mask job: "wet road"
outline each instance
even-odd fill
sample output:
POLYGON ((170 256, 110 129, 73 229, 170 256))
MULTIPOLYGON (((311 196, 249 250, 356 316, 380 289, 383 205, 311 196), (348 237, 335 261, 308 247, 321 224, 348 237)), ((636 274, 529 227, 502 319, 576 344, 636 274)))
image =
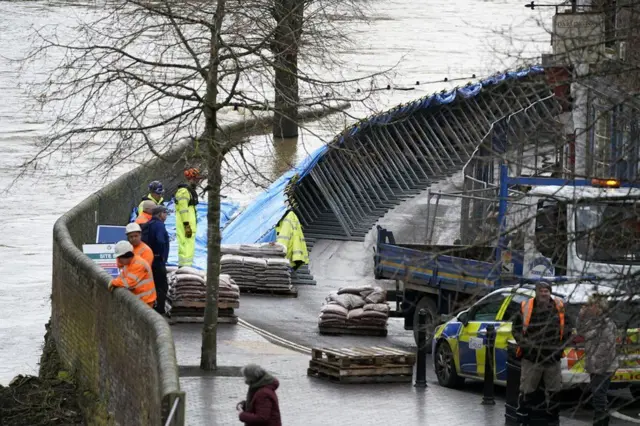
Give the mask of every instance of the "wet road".
MULTIPOLYGON (((219 370, 213 374, 205 373, 198 369, 201 328, 198 324, 179 324, 172 327, 176 344, 178 361, 181 367, 181 387, 187 394, 187 425, 195 426, 216 424, 225 425, 238 423, 235 405, 246 397, 246 388, 238 368, 252 362, 264 367, 278 378, 280 385, 277 392, 284 424, 313 426, 344 425, 362 426, 399 424, 404 425, 490 426, 504 424, 504 388, 496 388, 496 406, 482 406, 482 384, 469 382, 462 391, 440 387, 430 369, 427 376, 428 389, 416 389, 412 383, 392 384, 341 385, 306 376, 310 357, 273 344, 251 331, 237 325, 222 324, 218 333, 219 370)), ((561 416, 561 426, 590 425, 591 411, 582 409, 576 412, 566 409, 561 416)), ((621 426, 629 423, 613 418, 610 426, 621 426)))

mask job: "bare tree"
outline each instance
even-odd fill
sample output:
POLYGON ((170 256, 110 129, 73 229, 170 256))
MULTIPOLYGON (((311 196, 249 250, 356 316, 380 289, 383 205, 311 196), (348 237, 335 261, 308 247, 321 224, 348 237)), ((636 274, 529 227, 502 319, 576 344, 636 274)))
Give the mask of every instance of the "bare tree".
POLYGON ((369 76, 347 78, 334 74, 322 79, 321 61, 313 61, 321 57, 326 68, 339 67, 330 51, 338 42, 345 43, 345 32, 333 24, 328 11, 346 7, 344 3, 319 0, 305 3, 308 7, 304 37, 297 3, 266 0, 219 0, 215 3, 132 0, 108 2, 77 25, 74 40, 65 40, 65 33, 49 28, 36 29, 35 35, 37 45, 26 61, 40 59, 53 51, 62 52, 63 58, 37 94, 39 101, 57 110, 57 118, 49 136, 41 142, 39 153, 24 164, 27 169, 56 151, 78 155, 98 149, 109 153, 103 166, 107 169, 130 157, 148 151, 159 157, 175 143, 186 137, 194 139, 197 146, 191 160, 205 162, 208 175, 208 217, 207 302, 202 337, 201 368, 208 370, 216 368, 217 309, 220 263, 220 194, 223 177, 221 171, 226 154, 239 147, 242 142, 220 133, 219 112, 224 107, 240 108, 255 114, 270 110, 274 71, 284 83, 278 89, 287 107, 278 107, 277 119, 296 124, 298 108, 330 105, 351 97, 342 95, 350 84, 373 78, 369 76), (308 58, 305 72, 297 66, 298 54, 308 58), (282 43, 296 46, 294 52, 279 47, 282 43), (291 33, 291 19, 295 20, 295 32, 291 33), (281 7, 294 9, 281 13, 281 7), (306 48, 300 50, 301 38, 306 48))

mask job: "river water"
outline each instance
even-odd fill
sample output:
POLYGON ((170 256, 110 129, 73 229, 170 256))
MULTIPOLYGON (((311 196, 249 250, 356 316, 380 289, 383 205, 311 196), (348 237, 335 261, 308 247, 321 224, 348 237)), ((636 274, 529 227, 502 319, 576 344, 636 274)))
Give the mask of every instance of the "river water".
MULTIPOLYGON (((90 11, 96 13, 92 4, 33 1, 0 1, 0 167, 0 192, 3 197, 3 213, 0 217, 0 371, 0 383, 7 384, 15 374, 32 374, 36 371, 45 325, 49 317, 52 244, 52 227, 56 219, 84 198, 144 159, 143 153, 124 162, 106 174, 98 166, 102 160, 100 152, 71 161, 63 156, 53 156, 17 180, 19 165, 36 153, 36 141, 48 131, 54 118, 51 111, 42 111, 28 93, 28 83, 47 75, 54 61, 42 62, 25 74, 14 60, 25 56, 30 49, 34 28, 57 25, 70 27, 90 11)), ((447 77, 462 85, 474 74, 481 76, 512 66, 518 58, 536 56, 549 49, 549 37, 543 27, 550 22, 549 16, 524 8, 522 2, 492 0, 451 0, 444 2, 417 2, 410 0, 371 0, 370 21, 366 23, 345 21, 343 25, 352 25, 354 47, 339 54, 352 75, 377 72, 394 66, 381 83, 412 90, 379 91, 365 106, 356 105, 350 113, 360 117, 455 85, 442 80, 447 77)), ((297 141, 283 141, 274 148, 269 136, 254 137, 244 148, 244 156, 250 160, 250 166, 235 165, 236 156, 229 159, 226 195, 245 203, 265 184, 322 143, 326 142, 351 120, 345 117, 335 117, 308 126, 297 141), (246 174, 262 177, 247 180, 246 174)), ((222 111, 224 121, 242 119, 242 113, 222 111)))

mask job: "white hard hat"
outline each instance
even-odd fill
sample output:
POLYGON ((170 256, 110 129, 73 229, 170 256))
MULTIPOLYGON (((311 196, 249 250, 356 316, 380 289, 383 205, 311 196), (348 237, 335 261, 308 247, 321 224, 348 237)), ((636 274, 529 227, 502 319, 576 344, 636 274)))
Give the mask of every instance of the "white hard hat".
POLYGON ((133 246, 127 241, 122 240, 124 241, 119 241, 115 246, 114 250, 116 257, 119 257, 124 255, 130 252, 133 252, 133 246))
POLYGON ((126 234, 128 234, 134 232, 141 232, 141 228, 139 224, 134 222, 127 224, 125 230, 126 234))

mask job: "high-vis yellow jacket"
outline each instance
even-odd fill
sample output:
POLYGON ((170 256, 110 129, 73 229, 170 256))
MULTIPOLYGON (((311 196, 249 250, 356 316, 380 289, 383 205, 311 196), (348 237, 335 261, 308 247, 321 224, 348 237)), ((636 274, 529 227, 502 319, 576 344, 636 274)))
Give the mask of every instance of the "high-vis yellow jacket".
POLYGON ((153 201, 158 205, 162 205, 162 204, 164 200, 161 196, 160 200, 155 200, 152 196, 152 194, 148 194, 148 195, 142 198, 141 201, 138 206, 137 210, 137 214, 138 216, 142 214, 143 210, 143 203, 148 200, 153 201))
POLYGON ((183 184, 178 186, 175 196, 176 212, 176 234, 178 245, 178 262, 179 266, 191 266, 193 263, 195 251, 196 234, 197 218, 196 207, 198 203, 198 197, 196 191, 186 184, 183 184), (192 231, 192 238, 187 238, 185 232, 185 223, 188 223, 192 231))
POLYGON ((296 214, 290 209, 276 226, 277 242, 287 247, 287 258, 294 269, 297 269, 304 264, 309 264, 309 256, 303 232, 302 227, 296 214))

